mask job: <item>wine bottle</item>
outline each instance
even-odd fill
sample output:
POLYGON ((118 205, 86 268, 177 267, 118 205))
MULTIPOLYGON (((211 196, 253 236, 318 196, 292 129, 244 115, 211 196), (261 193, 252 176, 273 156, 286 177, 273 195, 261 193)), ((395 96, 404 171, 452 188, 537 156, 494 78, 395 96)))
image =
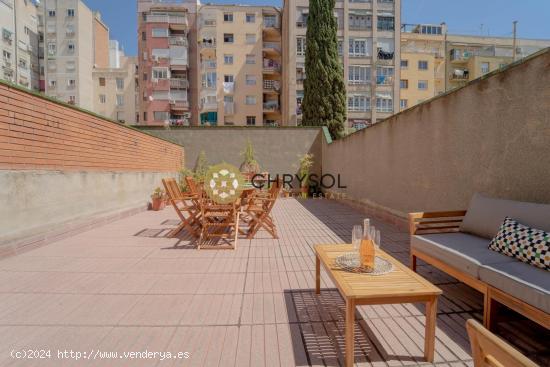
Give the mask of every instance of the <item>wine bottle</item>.
POLYGON ((365 219, 364 221, 363 236, 361 241, 360 250, 360 257, 361 265, 369 271, 374 271, 375 248, 374 240, 371 236, 370 223, 369 219, 365 219))

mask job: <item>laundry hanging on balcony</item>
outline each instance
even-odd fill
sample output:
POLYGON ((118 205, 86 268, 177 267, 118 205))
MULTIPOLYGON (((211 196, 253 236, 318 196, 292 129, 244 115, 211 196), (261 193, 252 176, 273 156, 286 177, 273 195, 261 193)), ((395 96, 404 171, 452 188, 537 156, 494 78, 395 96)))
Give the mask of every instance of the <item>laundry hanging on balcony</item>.
POLYGON ((379 49, 378 52, 378 59, 383 60, 392 60, 394 56, 394 52, 385 51, 381 49, 379 49))

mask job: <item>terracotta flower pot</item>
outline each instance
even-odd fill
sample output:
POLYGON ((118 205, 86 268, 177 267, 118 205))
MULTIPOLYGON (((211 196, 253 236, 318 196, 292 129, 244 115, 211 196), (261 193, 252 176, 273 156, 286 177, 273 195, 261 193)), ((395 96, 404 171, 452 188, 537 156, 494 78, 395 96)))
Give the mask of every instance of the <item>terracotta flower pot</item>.
POLYGON ((308 196, 309 191, 309 187, 307 186, 302 186, 300 189, 301 196, 304 198, 307 198, 308 196))
POLYGON ((152 198, 152 201, 151 210, 156 211, 158 211, 164 208, 164 200, 161 198, 152 198))

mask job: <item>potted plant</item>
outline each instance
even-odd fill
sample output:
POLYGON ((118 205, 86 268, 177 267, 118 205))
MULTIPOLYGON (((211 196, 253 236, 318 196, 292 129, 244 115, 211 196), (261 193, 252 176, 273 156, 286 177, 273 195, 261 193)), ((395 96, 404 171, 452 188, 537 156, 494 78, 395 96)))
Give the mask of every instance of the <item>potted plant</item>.
POLYGON ((208 162, 205 151, 201 151, 198 156, 197 161, 195 166, 194 175, 195 180, 200 184, 204 183, 205 178, 209 168, 208 162))
POLYGON ((249 138, 245 149, 241 154, 243 156, 244 160, 240 167, 240 170, 243 175, 249 179, 250 179, 261 170, 259 164, 255 159, 254 154, 254 148, 249 138))
POLYGON ((163 190, 159 187, 157 187, 151 196, 152 202, 151 209, 154 211, 162 210, 164 207, 164 194, 165 196, 164 190, 163 190))
POLYGON ((304 178, 302 179, 300 191, 303 198, 307 198, 309 190, 309 174, 310 170, 314 163, 313 158, 313 154, 309 153, 305 153, 300 159, 300 166, 299 175, 304 178))

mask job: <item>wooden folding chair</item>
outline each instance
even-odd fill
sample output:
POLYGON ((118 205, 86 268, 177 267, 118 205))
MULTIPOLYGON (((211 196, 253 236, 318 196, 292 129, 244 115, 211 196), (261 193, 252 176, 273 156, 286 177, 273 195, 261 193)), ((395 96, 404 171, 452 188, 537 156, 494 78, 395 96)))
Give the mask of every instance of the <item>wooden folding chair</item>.
POLYGON ((198 197, 195 195, 181 192, 175 178, 164 178, 162 181, 170 201, 176 212, 181 222, 178 227, 171 231, 168 236, 170 237, 174 237, 185 228, 193 237, 199 237, 201 228, 200 213, 200 208, 197 204, 198 197))
POLYGON ((525 356, 484 327, 478 322, 473 319, 468 319, 466 325, 471 345, 473 358, 475 367, 504 367, 508 366, 521 367, 535 367, 537 365, 525 356))
POLYGON ((200 198, 201 218, 201 230, 198 249, 235 249, 237 246, 237 242, 239 231, 239 212, 236 202, 229 204, 218 204, 205 197, 200 198), (224 244, 219 244, 221 240, 224 244))
POLYGON ((270 188, 268 192, 259 192, 252 194, 247 204, 243 209, 247 216, 247 223, 249 227, 247 235, 247 239, 251 239, 256 235, 260 228, 265 228, 276 240, 278 237, 276 227, 273 219, 271 215, 271 212, 279 195, 282 188, 281 182, 275 182, 270 188))

